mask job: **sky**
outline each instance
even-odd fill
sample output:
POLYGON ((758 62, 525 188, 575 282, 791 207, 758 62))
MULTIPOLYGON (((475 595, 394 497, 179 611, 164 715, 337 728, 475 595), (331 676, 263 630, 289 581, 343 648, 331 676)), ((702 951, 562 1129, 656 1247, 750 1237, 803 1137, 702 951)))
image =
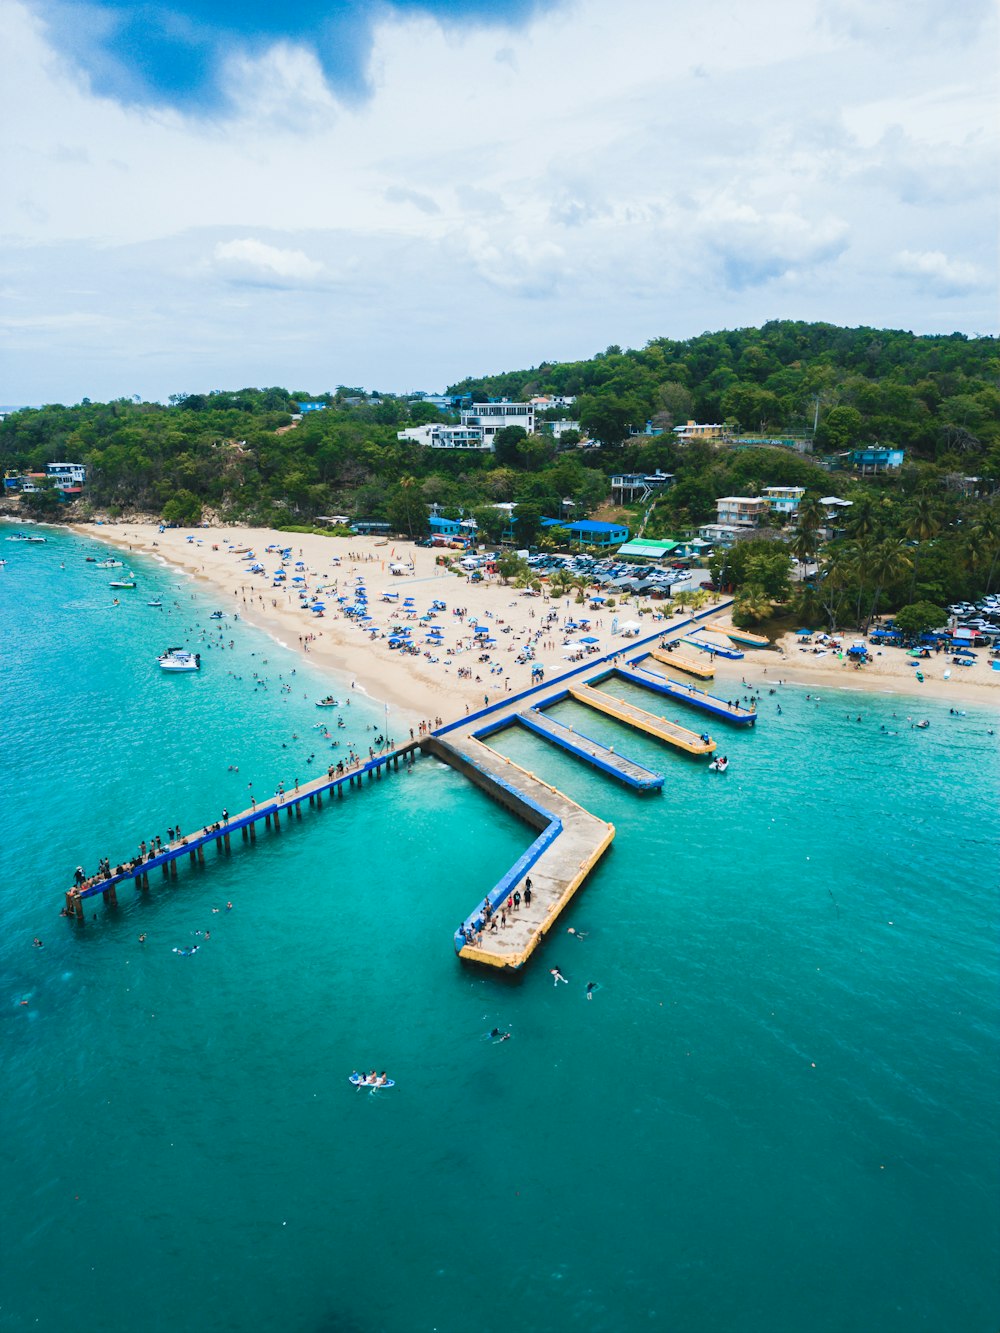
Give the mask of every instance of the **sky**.
POLYGON ((0 98, 0 402, 34 404, 275 385, 316 393, 344 384, 385 391, 439 390, 462 377, 590 356, 605 348, 789 318, 950 333, 998 333, 998 9, 986 0, 566 0, 178 0, 169 6, 71 0, 0 0, 4 56, 0 98))

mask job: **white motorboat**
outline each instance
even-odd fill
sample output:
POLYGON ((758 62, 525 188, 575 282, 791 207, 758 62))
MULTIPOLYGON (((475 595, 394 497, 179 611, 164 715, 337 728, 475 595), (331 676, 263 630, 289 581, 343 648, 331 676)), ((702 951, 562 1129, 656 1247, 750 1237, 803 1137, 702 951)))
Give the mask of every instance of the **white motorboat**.
POLYGON ((200 654, 193 653, 181 647, 174 647, 167 650, 163 655, 158 658, 158 664, 161 670, 168 672, 194 672, 200 670, 200 654))
POLYGON ((115 559, 108 559, 97 563, 97 568, 107 569, 112 568, 119 568, 123 567, 123 562, 115 559))

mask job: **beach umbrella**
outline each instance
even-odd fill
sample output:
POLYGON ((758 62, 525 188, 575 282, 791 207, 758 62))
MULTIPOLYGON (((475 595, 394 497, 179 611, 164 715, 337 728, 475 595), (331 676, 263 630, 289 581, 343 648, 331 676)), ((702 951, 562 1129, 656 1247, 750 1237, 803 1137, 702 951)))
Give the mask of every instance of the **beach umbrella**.
POLYGON ((809 636, 814 632, 809 629, 805 628, 801 628, 795 631, 796 636, 809 636))
POLYGON ((305 568, 305 562, 300 560, 300 561, 295 562, 295 568, 305 568))
POLYGON ((599 639, 593 636, 588 635, 581 638, 580 642, 586 644, 595 644, 599 643, 599 639))

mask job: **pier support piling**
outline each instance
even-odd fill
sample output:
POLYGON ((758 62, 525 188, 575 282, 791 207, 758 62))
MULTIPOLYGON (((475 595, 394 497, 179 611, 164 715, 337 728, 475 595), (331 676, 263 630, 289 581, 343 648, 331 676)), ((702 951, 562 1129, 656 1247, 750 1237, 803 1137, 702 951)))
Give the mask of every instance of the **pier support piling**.
POLYGON ((255 844, 256 840, 256 822, 249 824, 249 834, 250 842, 255 844))
POLYGON ((231 850, 230 841, 230 834, 227 832, 224 836, 223 843, 224 841, 224 847, 226 854, 230 854, 231 850))

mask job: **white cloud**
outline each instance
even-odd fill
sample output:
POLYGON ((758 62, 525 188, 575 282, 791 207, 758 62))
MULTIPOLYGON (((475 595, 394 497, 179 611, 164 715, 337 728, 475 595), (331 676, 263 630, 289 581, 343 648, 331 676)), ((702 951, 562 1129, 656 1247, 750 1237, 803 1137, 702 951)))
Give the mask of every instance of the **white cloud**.
POLYGON ((321 262, 311 259, 301 250, 281 249, 249 237, 216 244, 212 256, 219 271, 236 281, 261 282, 270 286, 314 286, 326 280, 328 276, 326 268, 321 262))
POLYGON ((973 291, 984 279, 975 265, 961 260, 952 259, 940 250, 918 251, 903 250, 897 254, 895 266, 897 272, 906 277, 918 279, 943 296, 952 296, 973 291))
POLYGON ((752 9, 732 0, 577 0, 535 17, 515 37, 384 11, 370 68, 371 99, 347 104, 330 94, 314 56, 287 43, 227 67, 237 112, 217 121, 132 109, 93 96, 51 51, 32 12, 14 0, 1 0, 6 45, 0 105, 3 124, 0 276, 17 316, 51 322, 6 330, 5 359, 23 383, 18 398, 170 391, 286 377, 298 384, 374 383, 382 388, 438 385, 471 372, 591 353, 595 349, 782 316, 932 329, 996 329, 995 192, 997 145, 992 21, 977 0, 978 40, 935 19, 928 0, 908 25, 908 0, 890 0, 881 28, 859 0, 761 0, 752 9), (71 320, 82 312, 97 322, 74 344, 71 320))

